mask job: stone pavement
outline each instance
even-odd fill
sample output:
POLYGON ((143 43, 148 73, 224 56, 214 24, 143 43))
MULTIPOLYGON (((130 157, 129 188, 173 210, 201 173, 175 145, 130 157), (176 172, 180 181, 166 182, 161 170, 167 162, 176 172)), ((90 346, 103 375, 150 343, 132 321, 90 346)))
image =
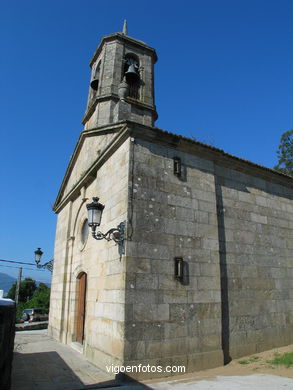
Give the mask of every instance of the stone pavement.
POLYGON ((198 373, 158 380, 146 381, 142 383, 135 381, 126 384, 118 381, 112 376, 106 374, 84 359, 83 355, 68 346, 58 343, 49 337, 46 330, 16 332, 15 341, 15 350, 12 374, 12 385, 11 390, 79 390, 84 389, 93 390, 98 389, 117 390, 123 390, 127 389, 136 390, 246 390, 293 390, 293 379, 274 375, 262 374, 257 374, 242 376, 217 376, 205 379, 198 373))
POLYGON ((69 347, 53 340, 47 334, 47 330, 38 330, 36 331, 26 331, 16 332, 15 339, 15 350, 13 362, 12 379, 12 385, 11 390, 63 390, 82 389, 90 385, 106 382, 112 379, 96 367, 84 359, 83 355, 69 347))

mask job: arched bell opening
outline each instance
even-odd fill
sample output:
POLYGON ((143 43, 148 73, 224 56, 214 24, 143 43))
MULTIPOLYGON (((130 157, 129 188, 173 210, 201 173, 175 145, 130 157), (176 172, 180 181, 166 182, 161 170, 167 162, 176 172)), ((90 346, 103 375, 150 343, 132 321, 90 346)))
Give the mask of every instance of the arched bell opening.
POLYGON ((101 62, 100 60, 96 67, 93 73, 93 76, 90 85, 92 90, 92 94, 93 96, 96 95, 97 92, 99 87, 100 79, 100 74, 101 62))
POLYGON ((128 54, 125 56, 123 74, 125 80, 129 87, 128 90, 128 97, 134 98, 135 99, 139 99, 139 90, 141 82, 139 71, 139 60, 137 56, 133 54, 128 54))

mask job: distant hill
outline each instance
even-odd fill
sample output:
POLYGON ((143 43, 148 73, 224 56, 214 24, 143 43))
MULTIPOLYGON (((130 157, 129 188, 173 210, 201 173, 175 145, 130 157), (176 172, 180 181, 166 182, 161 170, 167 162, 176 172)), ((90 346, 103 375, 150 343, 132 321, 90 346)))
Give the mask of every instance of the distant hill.
POLYGON ((16 282, 16 278, 14 278, 9 275, 2 273, 0 273, 0 290, 4 290, 4 297, 7 294, 12 285, 12 284, 16 282))

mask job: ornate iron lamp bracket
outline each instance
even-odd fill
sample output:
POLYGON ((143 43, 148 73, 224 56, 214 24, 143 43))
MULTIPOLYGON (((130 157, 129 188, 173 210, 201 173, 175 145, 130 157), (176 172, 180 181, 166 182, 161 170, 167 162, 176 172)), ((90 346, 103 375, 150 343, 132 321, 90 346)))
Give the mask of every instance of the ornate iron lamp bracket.
POLYGON ((125 230, 126 222, 124 221, 117 226, 117 228, 112 228, 108 231, 105 233, 100 232, 102 231, 96 231, 96 226, 92 226, 92 235, 96 240, 100 240, 105 239, 109 241, 113 240, 117 245, 118 243, 118 249, 120 257, 125 254, 125 249, 124 245, 125 237, 125 230))
POLYGON ((51 272, 53 272, 54 259, 50 260, 50 261, 43 264, 37 264, 37 268, 42 268, 47 269, 51 272))

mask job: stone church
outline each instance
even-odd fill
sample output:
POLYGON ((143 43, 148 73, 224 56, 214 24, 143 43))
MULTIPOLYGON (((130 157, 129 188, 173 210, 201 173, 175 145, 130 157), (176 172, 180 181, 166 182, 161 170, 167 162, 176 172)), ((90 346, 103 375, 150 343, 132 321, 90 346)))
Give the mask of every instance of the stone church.
MULTIPOLYGON (((90 361, 105 371, 107 365, 185 366, 187 372, 224 364, 236 358, 293 342, 293 178, 228 154, 216 148, 155 127, 157 115, 154 99, 154 68, 157 58, 155 50, 143 42, 128 36, 124 25, 123 32, 104 36, 90 63, 91 73, 88 100, 81 133, 66 172, 54 206, 54 211, 58 215, 54 256, 49 331, 54 338, 77 349, 90 361), (100 218, 95 224, 91 219, 94 214, 100 218)), ((168 375, 163 372, 143 374, 147 376, 168 375)), ((141 373, 129 374, 141 378, 141 373)))

